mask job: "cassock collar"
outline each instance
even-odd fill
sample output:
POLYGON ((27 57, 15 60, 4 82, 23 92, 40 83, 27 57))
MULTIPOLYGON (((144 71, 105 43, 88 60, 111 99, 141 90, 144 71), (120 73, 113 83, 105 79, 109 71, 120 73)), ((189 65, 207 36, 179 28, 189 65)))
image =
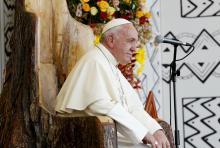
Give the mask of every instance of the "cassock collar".
POLYGON ((107 61, 108 59, 110 63, 116 66, 119 64, 116 59, 111 53, 104 45, 100 43, 100 44, 97 45, 97 46, 105 55, 107 59, 108 57, 107 61))

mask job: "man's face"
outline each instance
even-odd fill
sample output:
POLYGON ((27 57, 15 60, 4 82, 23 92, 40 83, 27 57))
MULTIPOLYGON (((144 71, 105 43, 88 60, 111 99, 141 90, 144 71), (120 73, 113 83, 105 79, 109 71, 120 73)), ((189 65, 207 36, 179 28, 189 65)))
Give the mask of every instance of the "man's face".
POLYGON ((113 41, 114 49, 114 55, 117 60, 120 64, 126 64, 131 62, 133 53, 137 50, 136 49, 138 38, 138 34, 135 28, 131 24, 127 24, 122 26, 122 31, 117 34, 117 37, 114 38, 114 43, 113 41))

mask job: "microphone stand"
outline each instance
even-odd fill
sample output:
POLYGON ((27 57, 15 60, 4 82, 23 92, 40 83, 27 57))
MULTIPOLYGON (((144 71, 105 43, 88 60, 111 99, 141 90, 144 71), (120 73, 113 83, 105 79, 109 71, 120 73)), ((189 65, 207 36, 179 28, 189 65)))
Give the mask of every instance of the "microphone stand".
POLYGON ((170 65, 172 71, 171 74, 171 80, 173 84, 173 95, 174 99, 173 97, 174 101, 174 112, 175 120, 174 118, 175 124, 175 147, 178 148, 178 145, 180 145, 179 132, 177 122, 177 110, 176 95, 176 76, 179 76, 180 75, 180 71, 178 70, 176 70, 176 57, 178 44, 173 44, 174 48, 174 53, 173 60, 170 65))

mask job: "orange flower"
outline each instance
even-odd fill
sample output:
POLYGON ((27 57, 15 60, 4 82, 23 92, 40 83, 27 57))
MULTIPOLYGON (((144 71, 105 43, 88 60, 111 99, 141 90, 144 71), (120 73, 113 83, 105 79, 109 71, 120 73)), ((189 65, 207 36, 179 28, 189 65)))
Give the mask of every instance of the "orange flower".
POLYGON ((139 3, 146 3, 146 0, 139 0, 139 3))
POLYGON ((79 0, 82 2, 80 3, 86 3, 90 1, 88 0, 79 0))
POLYGON ((129 4, 131 1, 132 0, 122 0, 126 3, 129 4))
POLYGON ((83 3, 82 8, 85 12, 86 12, 90 11, 90 7, 88 3, 83 3))

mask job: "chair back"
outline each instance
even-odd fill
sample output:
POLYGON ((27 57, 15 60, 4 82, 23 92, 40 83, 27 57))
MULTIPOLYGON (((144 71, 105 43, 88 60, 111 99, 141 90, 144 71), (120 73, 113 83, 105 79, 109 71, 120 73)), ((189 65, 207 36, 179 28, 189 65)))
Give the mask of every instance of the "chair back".
POLYGON ((26 11, 33 13, 37 18, 35 46, 36 59, 36 71, 38 72, 39 88, 39 105, 51 113, 54 113, 55 100, 58 93, 67 76, 75 64, 82 55, 86 52, 93 47, 94 36, 91 28, 75 20, 70 14, 67 4, 66 0, 25 0, 25 7, 26 11))

